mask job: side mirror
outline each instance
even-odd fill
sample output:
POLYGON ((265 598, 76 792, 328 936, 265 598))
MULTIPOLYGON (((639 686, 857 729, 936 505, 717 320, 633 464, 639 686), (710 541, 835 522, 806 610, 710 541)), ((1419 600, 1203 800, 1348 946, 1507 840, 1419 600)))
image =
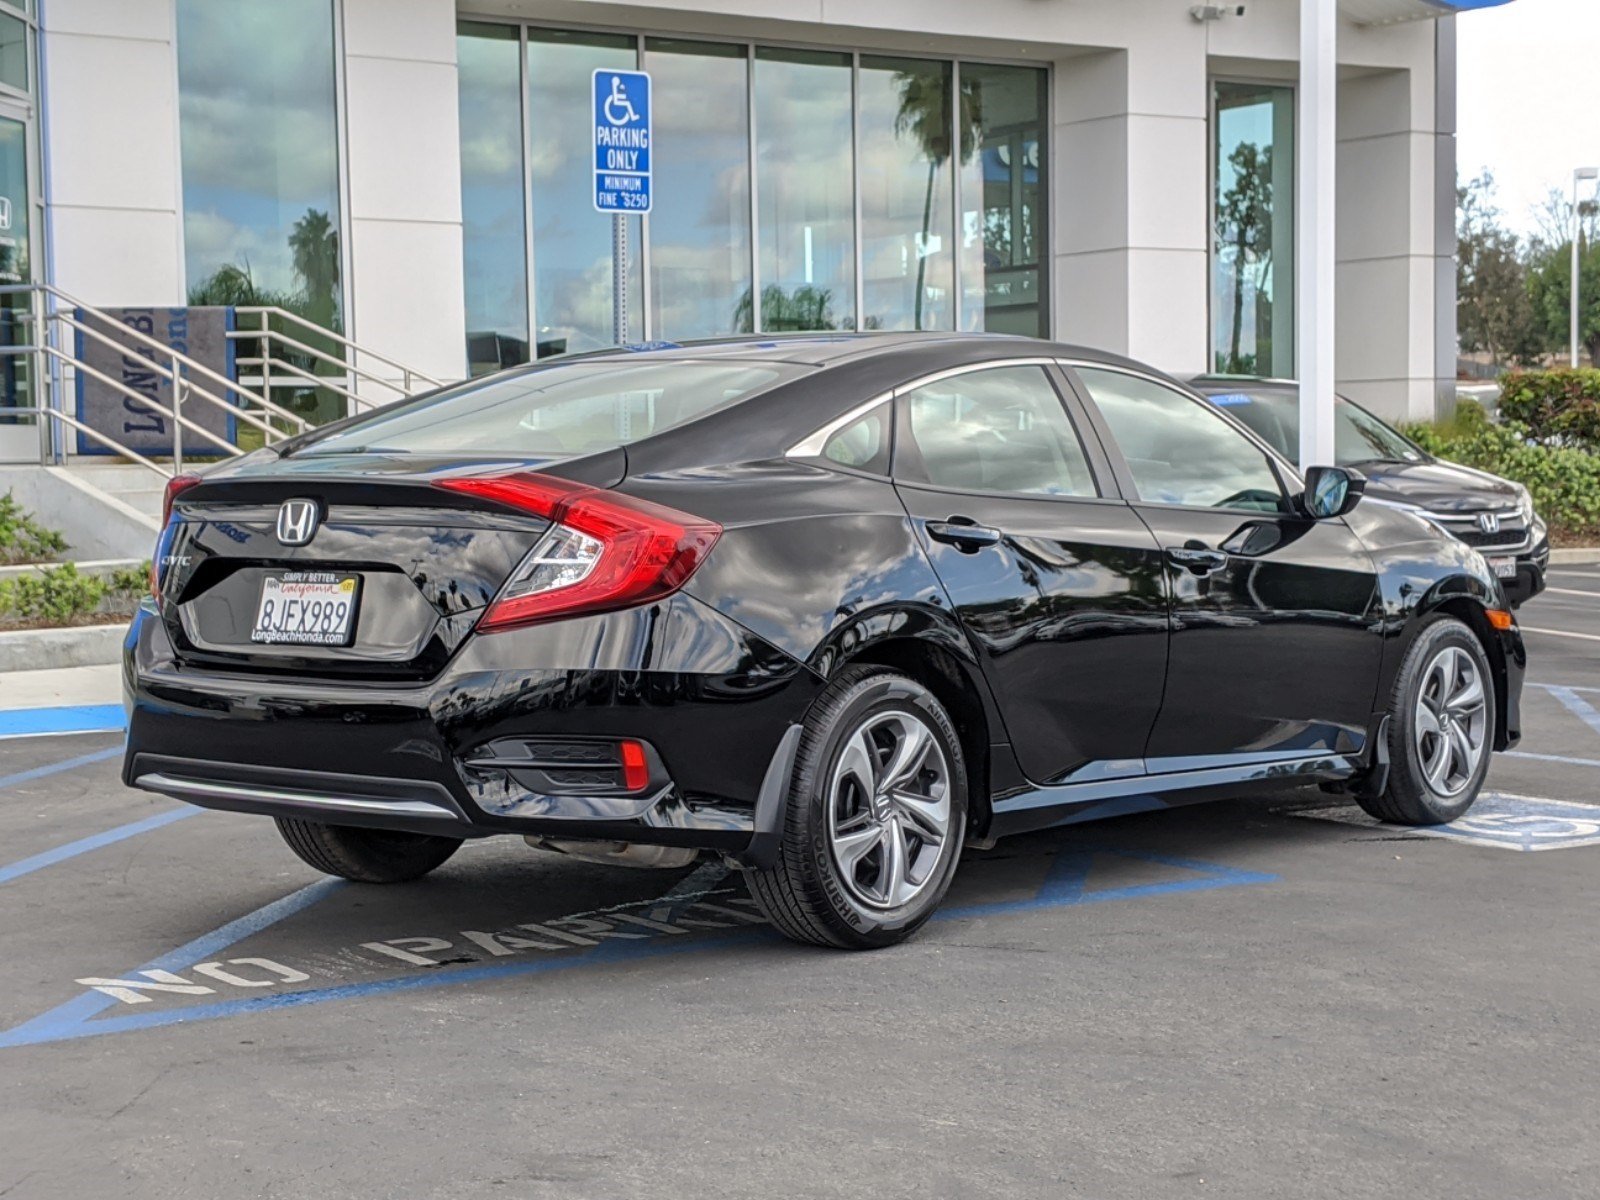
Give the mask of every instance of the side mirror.
POLYGON ((1297 505, 1305 515, 1315 520, 1326 520, 1344 515, 1355 507, 1364 493, 1367 482, 1366 477, 1355 469, 1327 466, 1314 466, 1305 471, 1305 490, 1296 499, 1297 505))

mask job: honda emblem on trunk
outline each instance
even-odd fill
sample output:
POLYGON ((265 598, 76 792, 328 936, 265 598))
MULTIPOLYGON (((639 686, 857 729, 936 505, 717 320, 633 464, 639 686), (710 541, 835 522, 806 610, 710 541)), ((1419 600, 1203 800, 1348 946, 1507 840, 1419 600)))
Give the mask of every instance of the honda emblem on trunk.
POLYGON ((311 499, 291 499, 281 505, 277 520, 276 532, 279 542, 287 546, 302 546, 310 543, 318 524, 318 504, 311 499))
POLYGON ((1483 534, 1494 534, 1499 532, 1500 520, 1498 513, 1488 512, 1481 512, 1477 518, 1477 522, 1483 534))

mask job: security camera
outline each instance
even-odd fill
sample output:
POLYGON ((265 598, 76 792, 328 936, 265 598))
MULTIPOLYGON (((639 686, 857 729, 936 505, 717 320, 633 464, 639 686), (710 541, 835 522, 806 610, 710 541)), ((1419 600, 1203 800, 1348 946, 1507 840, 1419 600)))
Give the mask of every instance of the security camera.
POLYGON ((1245 4, 1200 4, 1191 7, 1190 12, 1194 20, 1202 22, 1216 20, 1232 16, 1241 17, 1245 15, 1245 4))

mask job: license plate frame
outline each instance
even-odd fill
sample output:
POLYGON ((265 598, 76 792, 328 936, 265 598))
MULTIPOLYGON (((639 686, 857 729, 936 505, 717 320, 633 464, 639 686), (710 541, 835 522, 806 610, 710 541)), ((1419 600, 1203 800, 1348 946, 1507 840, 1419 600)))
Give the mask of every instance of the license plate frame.
POLYGON ((255 645, 321 648, 346 648, 353 644, 361 606, 362 579, 358 573, 345 571, 302 570, 276 570, 263 574, 249 639, 255 645), (281 605, 305 605, 305 612, 277 608, 281 605), (335 610, 325 611, 311 605, 332 605, 335 610), (336 606, 342 602, 347 606, 340 613, 336 606), (269 602, 275 606, 270 614, 267 609, 269 602), (292 624, 284 617, 291 614, 292 624))
POLYGON ((1515 557, 1491 557, 1488 561, 1490 567, 1496 578, 1504 580, 1517 578, 1517 565, 1515 557))

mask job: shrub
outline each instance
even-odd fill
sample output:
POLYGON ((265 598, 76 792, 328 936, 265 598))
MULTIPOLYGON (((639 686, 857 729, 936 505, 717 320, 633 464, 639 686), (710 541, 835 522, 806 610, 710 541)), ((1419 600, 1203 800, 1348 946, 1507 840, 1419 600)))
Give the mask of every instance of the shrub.
POLYGON ((1527 486, 1538 514, 1548 523, 1557 542, 1600 542, 1600 456, 1574 446, 1550 445, 1534 441, 1529 427, 1513 422, 1492 424, 1478 405, 1463 402, 1452 421, 1444 424, 1410 426, 1405 433, 1434 456, 1493 473, 1527 486))
POLYGON ((15 625, 63 626, 80 623, 106 606, 118 612, 127 611, 147 585, 147 570, 120 568, 107 579, 80 573, 75 564, 67 563, 38 572, 0 580, 0 623, 15 625))
POLYGON ((62 535, 41 525, 17 503, 12 493, 6 492, 0 499, 0 563, 7 564, 28 563, 46 561, 69 548, 62 535))
POLYGON ((1500 380, 1502 394, 1499 407, 1502 419, 1522 425, 1533 439, 1595 450, 1600 449, 1600 369, 1585 368, 1506 373, 1500 380))

